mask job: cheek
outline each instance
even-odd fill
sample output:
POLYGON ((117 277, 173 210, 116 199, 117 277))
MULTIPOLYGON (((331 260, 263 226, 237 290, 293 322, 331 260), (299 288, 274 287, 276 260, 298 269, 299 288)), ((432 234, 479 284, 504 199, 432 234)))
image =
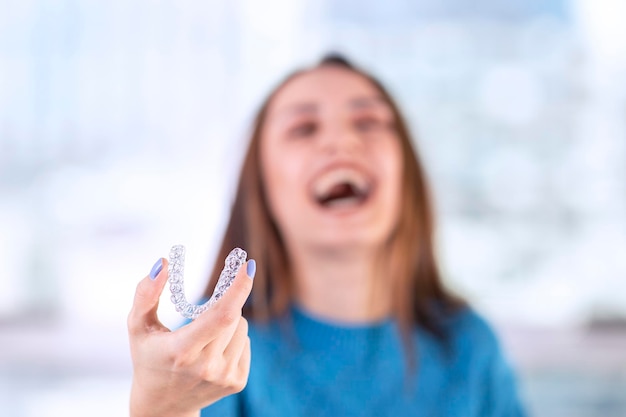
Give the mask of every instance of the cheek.
POLYGON ((379 146, 374 151, 374 155, 376 159, 376 164, 382 168, 386 184, 391 191, 399 192, 403 169, 403 162, 401 145, 399 139, 395 138, 390 138, 390 139, 379 144, 379 146))
POLYGON ((261 151, 261 168, 265 190, 269 205, 273 216, 277 223, 281 223, 283 218, 289 214, 289 207, 295 204, 298 196, 300 195, 302 187, 299 182, 299 178, 301 178, 301 165, 296 157, 286 152, 284 148, 267 146, 261 151))
POLYGON ((377 162, 384 172, 384 179, 383 189, 385 209, 394 214, 393 217, 397 217, 399 212, 402 199, 402 185, 403 171, 404 167, 403 162, 401 145, 399 139, 395 138, 387 143, 384 149, 378 149, 377 154, 378 158, 377 162))

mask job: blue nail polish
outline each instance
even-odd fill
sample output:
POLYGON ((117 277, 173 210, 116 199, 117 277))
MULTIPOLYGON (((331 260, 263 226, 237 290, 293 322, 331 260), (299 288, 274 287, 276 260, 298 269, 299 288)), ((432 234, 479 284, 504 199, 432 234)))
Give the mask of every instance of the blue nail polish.
POLYGON ((247 274, 251 280, 252 279, 253 279, 255 275, 256 271, 256 264, 255 260, 252 259, 248 261, 247 266, 247 274))
POLYGON ((149 275, 152 280, 156 279, 156 278, 161 271, 163 267, 163 261, 161 257, 154 265, 151 270, 149 275))

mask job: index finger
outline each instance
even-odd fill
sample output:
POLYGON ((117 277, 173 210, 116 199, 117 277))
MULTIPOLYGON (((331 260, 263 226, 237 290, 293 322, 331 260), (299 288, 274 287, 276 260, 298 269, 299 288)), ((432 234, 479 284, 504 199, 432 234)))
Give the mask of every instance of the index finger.
POLYGON ((221 298, 214 303, 210 308, 199 316, 196 320, 180 329, 181 336, 188 340, 191 345, 195 345, 201 349, 212 341, 230 331, 233 326, 236 326, 241 316, 241 311, 252 290, 254 275, 256 271, 256 264, 254 260, 248 260, 239 270, 231 285, 221 298))

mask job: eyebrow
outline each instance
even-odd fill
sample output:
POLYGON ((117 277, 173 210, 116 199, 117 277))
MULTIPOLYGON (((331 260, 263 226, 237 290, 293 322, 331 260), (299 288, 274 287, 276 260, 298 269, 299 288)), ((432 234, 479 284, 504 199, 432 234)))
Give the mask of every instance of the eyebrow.
MULTIPOLYGON (((380 96, 367 96, 365 97, 357 97, 350 100, 348 106, 353 109, 367 109, 381 106, 386 108, 390 107, 384 98, 380 96)), ((306 114, 313 114, 317 112, 318 106, 315 102, 302 102, 290 106, 280 111, 279 112, 281 118, 297 115, 306 114)))
POLYGON ((364 108, 379 107, 377 106, 389 107, 388 103, 383 97, 379 96, 370 96, 366 97, 360 97, 350 100, 350 107, 358 109, 364 108))
POLYGON ((315 113, 317 110, 317 104, 310 102, 306 102, 302 103, 298 103, 290 106, 286 108, 279 112, 283 116, 293 115, 298 114, 315 113))

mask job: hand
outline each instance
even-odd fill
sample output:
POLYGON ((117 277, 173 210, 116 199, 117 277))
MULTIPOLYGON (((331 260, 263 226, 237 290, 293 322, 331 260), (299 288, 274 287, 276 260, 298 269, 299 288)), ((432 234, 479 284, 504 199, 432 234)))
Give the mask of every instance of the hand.
POLYGON ((131 417, 177 417, 198 416, 200 409, 224 397, 241 391, 247 383, 250 365, 250 341, 248 335, 248 324, 241 314, 241 310, 251 291, 253 281, 247 274, 248 265, 253 261, 249 261, 241 267, 231 286, 221 299, 191 323, 172 332, 161 323, 157 316, 158 301, 167 280, 167 261, 161 258, 162 268, 154 280, 147 276, 138 284, 132 308, 128 317, 128 325, 133 371, 130 410, 131 417))

